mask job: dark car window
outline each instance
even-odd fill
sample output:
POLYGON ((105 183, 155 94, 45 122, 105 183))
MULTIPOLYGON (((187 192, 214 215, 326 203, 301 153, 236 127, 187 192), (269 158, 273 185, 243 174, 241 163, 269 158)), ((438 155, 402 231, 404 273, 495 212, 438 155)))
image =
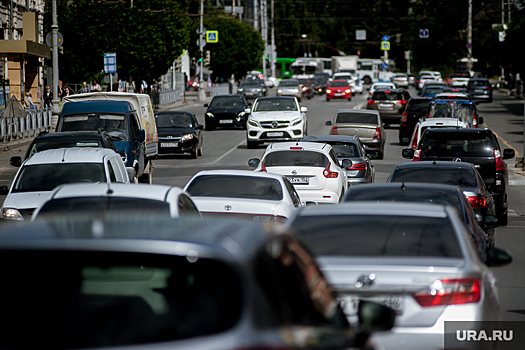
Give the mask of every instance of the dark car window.
POLYGON ((456 106, 452 103, 436 103, 434 104, 430 104, 430 110, 429 112, 430 118, 454 118, 455 116, 454 111, 456 106))
POLYGON ((332 81, 334 82, 330 82, 329 87, 349 87, 349 86, 348 82, 342 81, 332 81))
POLYGON ((222 332, 234 326, 240 318, 243 302, 243 295, 239 276, 231 267, 217 260, 208 259, 200 256, 196 259, 176 255, 102 251, 32 251, 3 251, 1 261, 11 266, 3 275, 4 280, 9 284, 9 288, 2 288, 0 294, 3 300, 9 300, 2 309, 3 315, 10 320, 3 327, 2 348, 38 348, 45 344, 53 344, 53 348, 60 349, 98 348, 126 346, 193 338, 222 332), (32 336, 27 337, 27 329, 32 329, 32 336))
POLYGON ((140 130, 139 124, 137 121, 136 115, 135 114, 131 114, 130 117, 130 124, 131 134, 134 139, 138 138, 139 136, 139 128, 140 130))
POLYGON ((383 100, 392 101, 405 100, 403 94, 400 92, 379 91, 378 91, 375 91, 373 94, 372 100, 383 100))
POLYGON ((421 157, 441 157, 445 156, 450 157, 494 157, 492 143, 485 132, 475 133, 447 132, 446 133, 434 132, 429 131, 423 135, 418 147, 421 149, 421 157))
POLYGON ((210 108, 238 108, 244 106, 245 106, 244 99, 240 96, 220 96, 218 97, 214 97, 210 104, 210 108))
POLYGON ((337 157, 340 158, 354 158, 359 157, 359 153, 357 149, 357 147, 354 143, 346 142, 338 142, 332 141, 328 143, 332 146, 332 147, 335 152, 337 157))
POLYGON ((263 162, 266 167, 277 166, 302 166, 325 167, 329 164, 329 160, 322 152, 308 151, 296 151, 292 150, 288 151, 287 150, 283 151, 279 151, 270 153, 264 158, 263 162))
POLYGON ((487 80, 470 80, 468 84, 468 86, 481 87, 488 87, 492 86, 490 84, 487 80))
POLYGON ((368 113, 351 112, 345 113, 347 112, 337 113, 336 119, 336 123, 362 124, 371 125, 378 125, 378 117, 376 114, 368 113))
POLYGON ((187 128, 193 126, 193 119, 190 114, 180 113, 176 113, 172 114, 160 114, 156 116, 155 120, 158 128, 187 128))
POLYGON ((205 175, 196 177, 188 186, 187 191, 192 196, 220 197, 241 198, 246 198, 268 200, 282 200, 283 196, 282 188, 280 182, 275 179, 266 178, 251 176, 212 175, 211 175, 205 175))
POLYGON ((407 168, 395 169, 391 175, 390 182, 406 182, 429 183, 456 185, 464 187, 477 187, 478 185, 475 170, 468 168, 449 168, 441 167, 437 168, 431 167, 420 168, 406 167, 407 168))
POLYGON ((81 147, 93 147, 95 148, 102 147, 100 140, 87 138, 83 139, 79 137, 80 138, 74 138, 66 139, 68 138, 48 140, 50 139, 36 139, 28 151, 26 159, 31 157, 38 152, 46 150, 62 148, 81 147))
POLYGON ((249 79, 247 80, 242 80, 240 84, 240 86, 258 86, 261 84, 254 79, 249 79))
POLYGON ((182 193, 179 197, 179 215, 182 216, 197 216, 199 215, 199 211, 189 197, 183 194, 182 193))
POLYGON ((293 226, 300 237, 313 249, 315 254, 319 256, 368 256, 381 257, 385 256, 422 257, 462 257, 458 241, 451 223, 449 219, 444 217, 431 217, 376 215, 329 215, 327 216, 300 216, 295 219, 293 226))
POLYGON ((300 85, 300 84, 298 80, 283 80, 279 83, 279 87, 296 87, 300 85))
POLYGON ((425 110, 426 111, 429 105, 431 100, 423 100, 411 99, 408 104, 407 111, 421 111, 425 110))
POLYGON ((61 118, 57 127, 57 131, 95 131, 101 128, 107 131, 112 136, 118 137, 119 140, 126 141, 128 137, 127 134, 127 124, 125 115, 109 114, 75 114, 73 115, 67 115, 61 118))
POLYGON ((443 90, 443 88, 435 87, 429 87, 431 88, 426 88, 424 92, 425 95, 434 95, 442 92, 443 90))

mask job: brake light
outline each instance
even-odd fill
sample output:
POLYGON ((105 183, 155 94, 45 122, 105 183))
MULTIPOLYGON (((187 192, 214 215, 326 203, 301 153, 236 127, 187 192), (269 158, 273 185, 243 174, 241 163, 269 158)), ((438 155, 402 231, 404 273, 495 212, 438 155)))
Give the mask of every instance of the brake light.
POLYGON ((330 169, 331 162, 329 162, 325 169, 323 171, 323 176, 326 178, 337 178, 339 174, 336 172, 332 172, 330 169))
POLYGON ((473 117, 473 127, 476 128, 477 128, 478 125, 477 116, 474 112, 473 117))
POLYGON ((338 132, 337 125, 333 125, 333 126, 329 134, 332 135, 338 135, 338 132))
POLYGON ((401 123, 403 124, 407 122, 407 112, 404 112, 401 119, 401 123))
POLYGON ((384 93, 391 93, 391 91, 384 91, 384 93))
POLYGON ((415 293, 414 298, 421 306, 426 307, 445 305, 463 304, 470 303, 474 303, 480 301, 480 280, 475 278, 463 278, 461 279, 446 279, 434 281, 429 287, 429 289, 421 292, 415 293))
POLYGON ((399 100, 398 103, 404 105, 408 104, 407 103, 407 101, 405 100, 399 100))
POLYGON ((373 139, 381 139, 381 131, 379 127, 376 127, 376 130, 374 134, 373 139))
POLYGON ((368 104, 373 104, 377 102, 374 100, 368 100, 368 104))
POLYGON ((493 151, 496 165, 496 171, 505 171, 506 168, 504 163, 501 157, 501 154, 499 150, 495 150, 493 151))
POLYGON ((420 149, 416 149, 414 152, 413 160, 411 161, 420 161, 421 151, 420 149))
POLYGON ((366 164, 364 163, 360 163, 356 164, 352 164, 352 166, 347 168, 347 170, 366 170, 366 164))
POLYGON ((484 197, 480 196, 468 196, 466 197, 470 204, 471 204, 472 208, 485 208, 486 206, 486 200, 484 197))
POLYGON ((417 125, 415 130, 414 132, 414 136, 413 136, 411 148, 414 149, 415 149, 417 148, 418 134, 419 129, 419 125, 417 125))
POLYGON ((260 172, 267 172, 266 168, 265 167, 263 162, 261 162, 261 168, 260 172))
POLYGON ((484 90, 491 90, 491 87, 485 87, 484 90))
POLYGON ((291 150, 301 150, 304 148, 302 147, 290 147, 291 150))

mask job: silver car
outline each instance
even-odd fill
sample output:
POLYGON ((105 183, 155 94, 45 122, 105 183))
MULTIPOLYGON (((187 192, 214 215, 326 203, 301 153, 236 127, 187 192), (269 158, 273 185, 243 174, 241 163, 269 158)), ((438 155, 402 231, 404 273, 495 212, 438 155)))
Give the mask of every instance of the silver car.
POLYGON ((276 94, 276 96, 295 96, 298 100, 300 103, 302 100, 303 95, 302 91, 302 87, 299 81, 295 79, 285 79, 280 82, 276 94))
MULTIPOLYGON (((354 321, 359 300, 371 300, 390 306, 397 311, 396 324, 391 333, 376 335, 375 340, 386 349, 443 349, 444 321, 480 321, 500 319, 500 308, 495 278, 492 271, 479 259, 467 230, 455 210, 448 206, 430 204, 359 202, 327 207, 307 207, 287 222, 318 256, 318 262, 330 283, 334 286, 350 322, 354 321)), ((493 248, 488 251, 490 266, 502 266, 511 262, 511 256, 501 249, 493 248)))

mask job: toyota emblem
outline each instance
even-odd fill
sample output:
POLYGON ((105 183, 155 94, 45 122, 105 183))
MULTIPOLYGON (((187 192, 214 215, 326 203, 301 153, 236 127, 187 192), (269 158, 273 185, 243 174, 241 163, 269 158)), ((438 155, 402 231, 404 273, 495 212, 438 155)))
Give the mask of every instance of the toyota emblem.
POLYGON ((271 124, 272 128, 277 128, 279 124, 278 123, 277 121, 273 121, 271 124))
POLYGON ((223 208, 227 211, 229 211, 233 208, 229 205, 227 205, 223 208))
POLYGON ((452 160, 455 162, 461 162, 461 158, 456 158, 452 160))
POLYGON ((296 175, 297 173, 296 169, 295 171, 294 169, 292 172, 293 175, 296 175))

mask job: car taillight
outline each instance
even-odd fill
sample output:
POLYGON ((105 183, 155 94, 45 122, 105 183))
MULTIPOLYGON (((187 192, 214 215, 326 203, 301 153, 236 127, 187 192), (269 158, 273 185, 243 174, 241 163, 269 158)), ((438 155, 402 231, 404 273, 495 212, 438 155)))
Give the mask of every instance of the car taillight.
POLYGON ((415 130, 414 133, 414 134, 411 147, 412 149, 416 149, 417 148, 418 138, 419 125, 417 125, 415 130))
POLYGON ((339 174, 336 172, 332 172, 330 169, 331 162, 329 162, 325 169, 323 171, 323 176, 326 178, 337 178, 339 174))
POLYGON ((487 203, 485 198, 481 196, 468 196, 466 197, 470 204, 471 204, 472 208, 485 208, 487 203))
POLYGON ((467 90, 471 91, 469 90, 473 90, 475 89, 471 87, 467 87, 467 90))
POLYGON ((376 130, 374 134, 373 139, 381 139, 381 131, 379 127, 376 127, 376 130))
POLYGON ((414 152, 413 159, 412 161, 420 161, 421 154, 421 150, 420 149, 416 149, 414 152))
POLYGON ((364 163, 359 163, 355 164, 355 163, 351 165, 353 166, 347 168, 347 170, 366 170, 366 164, 364 163))
POLYGON ((463 278, 461 279, 446 279, 434 281, 427 290, 415 293, 414 298, 421 306, 426 307, 446 305, 465 304, 479 302, 481 293, 480 288, 480 280, 475 278, 463 278))
POLYGON ((260 172, 267 172, 266 168, 265 167, 263 162, 261 162, 261 168, 260 172))
POLYGON ((401 119, 401 123, 403 124, 407 122, 407 112, 404 112, 401 119))
POLYGON ((338 132, 337 125, 333 125, 332 129, 331 129, 329 134, 332 135, 338 135, 338 132))
POLYGON ((496 165, 496 171, 505 171, 506 169, 505 164, 502 159, 501 156, 501 154, 499 150, 495 150, 493 151, 496 165))
POLYGON ((491 90, 491 87, 485 87, 484 90, 491 90))
POLYGON ((403 105, 407 104, 407 101, 405 100, 399 100, 398 103, 403 105))
POLYGON ((374 100, 368 100, 368 104, 374 104, 378 102, 374 100))
POLYGON ((477 116, 476 114, 473 114, 473 127, 476 128, 477 128, 478 125, 477 116))

